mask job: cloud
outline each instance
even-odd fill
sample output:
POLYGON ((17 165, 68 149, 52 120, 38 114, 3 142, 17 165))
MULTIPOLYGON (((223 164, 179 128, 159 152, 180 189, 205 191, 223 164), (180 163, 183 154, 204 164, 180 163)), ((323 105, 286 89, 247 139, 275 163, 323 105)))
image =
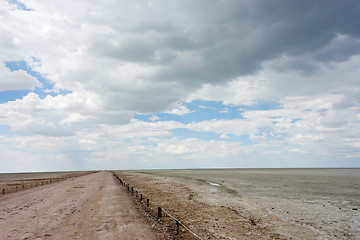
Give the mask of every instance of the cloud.
POLYGON ((62 136, 75 135, 76 131, 92 128, 100 124, 124 124, 130 121, 132 114, 128 112, 114 111, 102 108, 102 102, 97 95, 89 93, 83 93, 78 92, 65 95, 49 96, 42 100, 36 93, 30 93, 22 99, 6 103, 0 105, 0 111, 1 115, 0 124, 9 125, 15 131, 21 131, 21 132, 47 136, 62 136))
POLYGON ((166 111, 166 113, 178 115, 182 116, 186 114, 188 114, 193 112, 195 111, 192 111, 185 106, 178 106, 168 111, 166 111))
POLYGON ((278 1, 270 3, 266 1, 230 1, 196 2, 183 1, 150 3, 141 0, 136 4, 124 2, 108 2, 94 7, 94 1, 65 2, 48 4, 36 1, 29 2, 27 6, 35 11, 14 11, 5 13, 2 26, 13 26, 5 28, 6 43, 14 45, 12 49, 2 49, 8 56, 25 58, 36 57, 41 63, 36 70, 46 75, 59 88, 75 91, 79 89, 95 92, 104 97, 104 101, 109 105, 116 103, 118 109, 146 113, 164 111, 180 100, 207 84, 223 84, 238 78, 261 71, 266 63, 276 61, 285 57, 292 60, 281 64, 279 71, 291 69, 306 72, 320 70, 323 64, 331 62, 344 62, 358 53, 360 31, 355 23, 360 20, 356 1, 332 4, 325 1, 306 3, 300 1, 289 3, 278 1), (339 14, 342 18, 333 18, 339 14), (180 14, 169 14, 176 11, 180 14))
POLYGON ((32 90, 36 87, 40 87, 43 85, 36 78, 28 74, 26 71, 22 70, 15 71, 11 71, 3 65, 0 65, 0 91, 9 90, 18 90, 27 89, 32 90))
POLYGON ((64 1, 46 1, 30 0, 23 4, 19 1, 0 1, 0 62, 25 61, 30 68, 52 84, 53 89, 45 88, 38 79, 21 70, 12 71, 0 65, 0 91, 40 88, 44 94, 31 92, 15 101, 0 104, 0 125, 10 126, 13 135, 5 137, 1 154, 9 161, 22 159, 24 148, 35 162, 47 156, 41 151, 49 147, 59 161, 70 159, 67 166, 102 166, 99 162, 104 161, 103 166, 186 166, 176 162, 181 156, 189 166, 198 166, 192 162, 199 158, 199 166, 221 166, 216 157, 223 159, 224 165, 246 164, 241 159, 260 165, 262 156, 274 164, 280 156, 303 160, 305 155, 312 159, 325 156, 332 159, 352 159, 358 155, 359 104, 360 48, 360 3, 356 1, 271 1, 262 0, 246 1, 229 0, 221 1, 135 1, 105 1, 100 4, 94 0, 64 1), (229 109, 237 107, 242 115, 230 120, 199 121, 188 124, 152 117, 150 123, 133 119, 134 114, 148 114, 169 113, 188 117, 191 122, 192 110, 181 104, 193 100, 216 101, 229 109), (180 139, 171 131, 178 128, 215 133, 222 137, 215 141, 188 138, 180 139), (249 136, 253 143, 246 147, 239 142, 229 142, 235 136, 249 136), (270 109, 253 109, 261 103, 277 106, 270 109), (50 138, 55 147, 46 145, 50 138), (28 144, 32 141, 38 141, 39 145, 28 144), (57 89, 68 90, 66 95, 57 89), (148 159, 158 159, 151 164, 148 159), (17 150, 17 143, 24 147, 17 150), (174 160, 168 161, 173 152, 174 160), (59 91, 55 97, 50 94, 59 91), (18 134, 26 136, 23 140, 18 134))
POLYGON ((221 138, 228 138, 230 137, 225 134, 221 134, 220 137, 221 138))

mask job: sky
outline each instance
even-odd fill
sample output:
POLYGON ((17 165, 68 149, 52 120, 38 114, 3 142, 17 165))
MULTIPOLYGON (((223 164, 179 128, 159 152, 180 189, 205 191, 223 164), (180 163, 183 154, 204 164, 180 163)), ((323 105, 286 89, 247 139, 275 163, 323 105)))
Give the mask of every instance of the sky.
POLYGON ((337 1, 333 0, 272 0, 158 0, 154 1, 136 0, 131 1, 119 0, 50 0, 0 0, 0 172, 54 171, 110 169, 220 168, 360 167, 360 2, 356 0, 337 1))

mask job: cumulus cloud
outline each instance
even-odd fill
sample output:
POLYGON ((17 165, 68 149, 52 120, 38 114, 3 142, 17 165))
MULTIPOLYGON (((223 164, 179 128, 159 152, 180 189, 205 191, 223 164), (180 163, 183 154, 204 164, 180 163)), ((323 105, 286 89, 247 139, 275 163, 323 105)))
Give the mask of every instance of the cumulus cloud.
MULTIPOLYGON (((264 0, 244 1, 233 0, 217 1, 202 0, 198 1, 105 1, 100 4, 94 0, 64 1, 48 1, 30 0, 23 4, 19 1, 0 1, 0 44, 1 62, 24 60, 30 67, 54 85, 54 90, 46 89, 45 94, 63 88, 70 92, 66 95, 41 97, 35 93, 30 93, 21 99, 0 105, 0 124, 10 126, 12 130, 32 135, 40 141, 46 142, 46 136, 67 140, 69 145, 78 147, 79 151, 72 149, 74 156, 86 156, 94 162, 98 159, 115 159, 118 155, 125 159, 131 159, 136 155, 143 166, 148 158, 159 154, 165 159, 166 153, 188 153, 185 158, 199 158, 199 153, 213 152, 214 156, 231 157, 242 156, 252 160, 251 152, 257 152, 261 149, 270 154, 277 154, 277 147, 285 149, 290 154, 319 152, 323 154, 347 152, 349 156, 357 156, 354 148, 358 147, 357 129, 359 122, 360 29, 357 24, 360 20, 360 3, 354 0, 346 1, 268 1, 264 0), (152 123, 146 123, 132 119, 133 114, 149 114, 165 112, 181 116, 191 113, 190 109, 178 103, 196 99, 218 101, 228 105, 241 107, 242 119, 205 121, 188 124, 168 121, 152 117, 152 123), (167 138, 173 137, 172 129, 185 128, 195 131, 217 132, 221 137, 220 143, 202 141, 203 147, 194 140, 184 140, 173 138, 171 144, 167 138), (230 134, 248 135, 256 144, 248 148, 228 142, 230 134), (250 110, 245 107, 256 105, 259 101, 277 103, 280 109, 250 110), (92 149, 105 154, 99 157, 92 149), (130 138, 134 145, 127 144, 130 138)), ((0 91, 41 88, 40 81, 21 70, 12 72, 1 64, 0 69, 0 91)), ((7 150, 9 160, 12 147, 7 150)), ((37 160, 41 155, 35 154, 37 160)))
MULTIPOLYGON (((206 84, 222 84, 242 76, 256 73, 263 68, 265 63, 286 57, 291 60, 278 67, 278 71, 293 69, 305 72, 319 70, 324 63, 333 62, 343 62, 358 53, 360 32, 356 23, 360 21, 357 1, 330 4, 326 1, 317 1, 309 3, 276 1, 270 3, 266 1, 220 1, 204 2, 176 1, 171 3, 164 1, 153 3, 142 1, 131 3, 120 1, 94 5, 93 1, 62 2, 45 3, 33 0, 26 4, 34 11, 3 11, 4 41, 13 46, 12 50, 2 49, 8 56, 26 58, 35 57, 42 62, 37 71, 44 73, 60 88, 64 88, 74 91, 80 88, 93 91, 105 97, 106 104, 131 111, 146 112, 163 111, 192 92, 206 84)), ((7 8, 6 3, 2 3, 3 7, 7 8)))
POLYGON ((178 106, 168 111, 166 111, 166 113, 178 115, 182 116, 186 114, 188 114, 192 112, 195 112, 193 111, 192 111, 185 106, 178 106))
POLYGON ((92 128, 100 124, 124 124, 129 122, 132 116, 129 112, 113 111, 102 108, 102 101, 98 99, 97 95, 89 93, 83 93, 77 92, 66 95, 48 96, 43 100, 36 93, 30 93, 22 99, 2 104, 0 108, 1 117, 0 124, 11 126, 14 131, 21 131, 21 132, 47 136, 60 136, 75 135, 76 131, 92 128))
POLYGON ((12 71, 2 65, 0 65, 0 91, 9 90, 17 90, 28 89, 32 90, 36 87, 41 87, 42 85, 39 81, 39 80, 34 77, 30 75, 25 71, 24 70, 12 71))
POLYGON ((223 138, 230 138, 225 134, 221 134, 220 137, 223 138))

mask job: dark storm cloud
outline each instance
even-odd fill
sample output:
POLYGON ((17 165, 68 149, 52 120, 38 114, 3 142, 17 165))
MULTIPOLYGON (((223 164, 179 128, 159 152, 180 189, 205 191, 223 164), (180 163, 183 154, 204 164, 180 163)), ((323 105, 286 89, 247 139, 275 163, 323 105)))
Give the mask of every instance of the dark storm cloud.
POLYGON ((317 62, 343 61, 358 53, 360 49, 359 41, 360 31, 358 24, 360 20, 360 3, 356 1, 253 1, 246 2, 229 1, 222 1, 222 4, 217 3, 216 8, 210 4, 202 5, 199 19, 194 18, 194 22, 203 22, 199 30, 202 34, 202 39, 206 47, 197 49, 200 61, 190 64, 194 67, 186 71, 187 66, 183 67, 176 64, 164 67, 156 77, 170 78, 183 79, 187 81, 217 82, 233 78, 237 76, 251 74, 260 69, 263 62, 285 56, 292 58, 303 58, 303 61, 310 60, 316 60, 311 64, 296 64, 297 68, 303 71, 315 70, 317 62), (343 36, 343 40, 339 39, 343 36))
MULTIPOLYGON (((129 82, 141 80, 144 84, 138 89, 120 84, 120 88, 111 86, 104 92, 115 92, 109 97, 126 109, 143 112, 162 111, 208 83, 215 85, 221 85, 238 77, 255 74, 265 66, 280 72, 295 72, 304 76, 312 76, 326 64, 333 62, 342 62, 360 53, 360 29, 357 24, 360 20, 360 1, 287 1, 279 0, 275 1, 259 0, 246 1, 230 0, 214 1, 159 1, 148 7, 145 2, 137 9, 133 4, 123 3, 121 11, 103 16, 107 24, 103 29, 111 29, 103 34, 94 34, 89 40, 88 54, 96 56, 101 64, 102 59, 109 59, 112 65, 107 66, 108 70, 115 69, 119 65, 129 63, 141 66, 144 71, 136 75, 136 80, 120 77, 111 79, 116 83, 129 82), (116 16, 120 21, 110 21, 116 16)), ((304 82, 298 82, 292 79, 291 83, 295 92, 299 89, 303 89, 304 82)), ((319 80, 316 86, 322 85, 326 80, 319 80)), ((317 87, 310 87, 317 93, 317 87)), ((98 79, 108 79, 105 75, 98 79)), ((84 81, 89 82, 87 77, 84 81)))
POLYGON ((198 86, 204 83, 220 83, 244 75, 252 74, 261 69, 263 63, 284 56, 292 58, 293 63, 287 63, 294 69, 305 72, 314 72, 320 62, 344 61, 359 52, 360 29, 357 25, 360 21, 360 2, 356 1, 264 1, 181 1, 176 4, 164 2, 162 7, 176 16, 156 16, 151 20, 139 18, 138 23, 129 31, 128 39, 116 45, 107 44, 105 40, 100 42, 103 49, 100 54, 126 61, 131 61, 161 66, 151 78, 157 81, 176 81, 188 85, 198 86), (308 62, 301 65, 300 61, 308 62))

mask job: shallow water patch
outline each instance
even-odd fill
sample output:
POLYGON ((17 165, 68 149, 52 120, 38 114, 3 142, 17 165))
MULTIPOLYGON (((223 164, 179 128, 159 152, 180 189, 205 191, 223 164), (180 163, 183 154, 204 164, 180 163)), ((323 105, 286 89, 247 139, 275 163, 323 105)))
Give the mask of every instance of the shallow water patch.
POLYGON ((212 186, 220 187, 221 185, 216 183, 210 182, 207 183, 212 186))

